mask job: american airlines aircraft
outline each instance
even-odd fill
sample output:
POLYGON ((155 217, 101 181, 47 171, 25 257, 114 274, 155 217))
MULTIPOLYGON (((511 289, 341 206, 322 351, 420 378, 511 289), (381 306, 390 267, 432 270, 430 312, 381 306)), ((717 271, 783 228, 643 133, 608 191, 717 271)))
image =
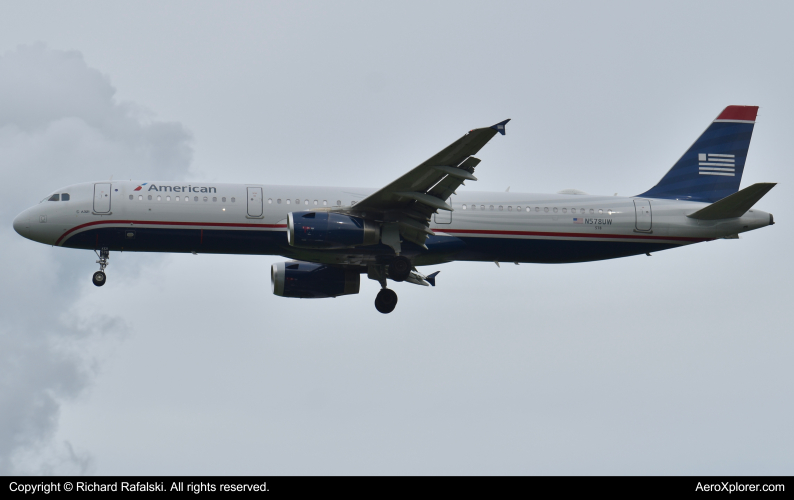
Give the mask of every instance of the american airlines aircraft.
POLYGON ((592 196, 573 189, 551 194, 472 192, 461 189, 465 181, 477 181, 473 174, 480 160, 473 156, 498 133, 504 134, 508 119, 491 127, 472 130, 437 154, 381 189, 142 181, 105 181, 77 184, 56 190, 14 219, 13 226, 20 235, 39 243, 96 251, 100 268, 93 276, 95 286, 104 286, 110 251, 175 252, 280 255, 292 260, 271 265, 272 293, 282 297, 315 298, 333 297, 359 293, 361 273, 382 284, 374 304, 380 313, 391 313, 397 304, 397 295, 387 287, 387 280, 435 286, 437 272, 425 276, 416 268, 459 260, 526 263, 571 263, 638 255, 721 238, 734 239, 741 233, 774 224, 773 215, 752 208, 775 184, 762 182, 739 190, 758 106, 727 106, 654 188, 632 197, 592 196))

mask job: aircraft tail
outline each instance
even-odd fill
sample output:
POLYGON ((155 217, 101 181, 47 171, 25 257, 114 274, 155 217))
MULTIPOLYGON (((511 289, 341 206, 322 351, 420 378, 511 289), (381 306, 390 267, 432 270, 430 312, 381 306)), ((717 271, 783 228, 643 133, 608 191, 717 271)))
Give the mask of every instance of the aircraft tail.
POLYGON ((650 198, 690 200, 712 203, 738 192, 757 114, 758 106, 734 106, 727 106, 678 161, 656 185, 648 191, 636 196, 650 198))

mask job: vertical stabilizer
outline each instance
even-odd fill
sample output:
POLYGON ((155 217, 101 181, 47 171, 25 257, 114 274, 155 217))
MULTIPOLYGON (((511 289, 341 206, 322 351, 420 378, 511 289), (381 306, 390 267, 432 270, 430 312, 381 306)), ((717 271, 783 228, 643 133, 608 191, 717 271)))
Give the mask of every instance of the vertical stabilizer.
POLYGON ((758 110, 758 106, 739 106, 733 105, 725 108, 703 133, 659 182, 655 187, 637 196, 652 198, 689 200, 713 203, 738 191, 758 110))

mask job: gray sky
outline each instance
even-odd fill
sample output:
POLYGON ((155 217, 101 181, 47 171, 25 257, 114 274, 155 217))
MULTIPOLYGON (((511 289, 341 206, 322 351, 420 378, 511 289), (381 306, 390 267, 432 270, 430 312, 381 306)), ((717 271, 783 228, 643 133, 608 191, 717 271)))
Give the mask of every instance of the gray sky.
POLYGON ((3 286, 0 301, 0 473, 193 474, 794 474, 791 258, 792 239, 785 201, 790 198, 794 67, 791 62, 793 8, 786 2, 543 3, 421 2, 380 3, 140 2, 28 2, 5 5, 0 22, 0 200, 3 286), (397 284, 398 308, 386 317, 372 307, 378 284, 367 280, 358 296, 314 301, 275 297, 270 293, 269 266, 282 257, 113 254, 104 288, 90 284, 96 258, 91 252, 46 247, 15 235, 12 217, 62 185, 110 178, 173 179, 280 184, 383 186, 470 130, 512 117, 506 137, 497 137, 481 151, 476 190, 549 193, 572 187, 594 194, 636 195, 652 186, 727 104, 761 105, 742 186, 765 181, 780 182, 757 206, 774 214, 778 224, 732 239, 606 262, 560 265, 447 264, 427 271, 441 270, 436 289, 397 284))

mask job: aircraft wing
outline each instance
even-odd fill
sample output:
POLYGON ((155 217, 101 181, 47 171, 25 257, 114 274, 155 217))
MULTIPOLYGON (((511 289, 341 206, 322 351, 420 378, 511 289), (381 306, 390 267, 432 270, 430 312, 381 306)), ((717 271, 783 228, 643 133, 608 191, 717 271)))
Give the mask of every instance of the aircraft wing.
POLYGON ((509 119, 489 127, 474 129, 432 157, 388 185, 362 200, 347 210, 368 218, 384 221, 383 243, 392 246, 399 255, 399 237, 423 246, 427 237, 433 234, 429 228, 430 216, 438 210, 453 211, 446 201, 465 180, 477 180, 473 175, 474 169, 480 160, 471 156, 477 153, 497 132, 505 135, 505 126, 509 119))

